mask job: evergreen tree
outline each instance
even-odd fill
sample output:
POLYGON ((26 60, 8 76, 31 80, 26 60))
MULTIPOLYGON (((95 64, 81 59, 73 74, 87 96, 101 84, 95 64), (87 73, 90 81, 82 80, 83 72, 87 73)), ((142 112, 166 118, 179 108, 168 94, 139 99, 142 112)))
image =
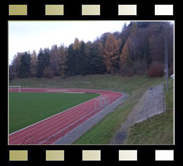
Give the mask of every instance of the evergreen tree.
POLYGON ((50 61, 50 52, 48 48, 45 48, 43 51, 41 48, 38 54, 38 60, 37 73, 37 77, 42 77, 43 76, 43 72, 45 68, 45 67, 49 67, 50 61))
POLYGON ((85 53, 85 43, 82 41, 81 40, 80 46, 78 50, 78 54, 76 55, 77 57, 76 62, 76 66, 75 71, 76 69, 77 74, 85 75, 89 72, 87 71, 88 65, 88 58, 86 54, 85 53))
POLYGON ((58 59, 58 55, 59 53, 57 45, 53 45, 50 52, 50 66, 52 70, 54 73, 54 75, 59 75, 59 65, 58 62, 59 64, 58 59))
POLYGON ((75 75, 75 71, 76 59, 75 52, 73 48, 73 44, 70 44, 68 48, 68 59, 66 63, 67 67, 67 73, 66 71, 67 75, 71 76, 75 75))
POLYGON ((25 53, 22 54, 20 61, 21 62, 18 75, 19 75, 20 78, 25 78, 30 76, 30 55, 31 57, 30 53, 25 52, 25 53))
POLYGON ((95 41, 92 45, 91 50, 90 59, 89 63, 90 69, 89 73, 92 74, 102 74, 106 72, 106 68, 104 63, 103 54, 103 44, 99 41, 95 41))

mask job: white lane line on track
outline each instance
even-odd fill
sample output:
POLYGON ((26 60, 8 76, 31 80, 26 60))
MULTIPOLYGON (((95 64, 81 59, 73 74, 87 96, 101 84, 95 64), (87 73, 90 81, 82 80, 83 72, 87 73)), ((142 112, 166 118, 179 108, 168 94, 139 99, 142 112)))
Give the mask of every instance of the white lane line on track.
MULTIPOLYGON (((113 98, 111 103, 118 98, 120 97, 118 95, 115 95, 115 99, 114 100, 113 98)), ((51 116, 53 117, 59 114, 64 113, 62 112, 60 113, 59 113, 55 115, 51 116)), ((89 101, 79 104, 80 106, 81 105, 88 102, 89 101)), ((107 97, 107 95, 105 94, 107 92, 104 91, 100 91, 103 92, 107 97), (104 93, 104 92, 105 92, 105 93, 104 93)), ((46 120, 46 119, 50 119, 52 117, 48 117, 50 118, 47 118, 43 120, 42 121, 46 120)), ((120 92, 120 96, 122 95, 120 92)), ((101 93, 100 97, 102 95, 101 93)), ((94 92, 93 90, 92 92, 94 92)), ((108 92, 107 94, 109 94, 108 92)), ((114 96, 113 94, 112 96, 114 96)), ((91 100, 93 100, 92 98, 91 100)), ((38 121, 37 123, 39 123, 38 121)), ((34 123, 33 125, 35 125, 34 123)), ((30 127, 29 125, 28 127, 30 127)), ((95 91, 95 93, 96 93, 96 92, 95 91)), ((118 94, 119 94, 119 93, 118 92, 118 94)), ((94 97, 94 99, 95 99, 95 98, 94 97)), ((77 105, 77 106, 78 106, 79 105, 77 105)), ((75 105, 75 107, 76 107, 76 106, 75 105)), ((31 124, 31 126, 32 126, 32 125, 31 124)), ((27 127, 26 126, 26 128, 27 128, 27 127)), ((25 128, 24 127, 24 129, 25 129, 25 128)), ((22 128, 22 130, 23 130, 23 129, 22 128)), ((17 132, 18 132, 18 131, 17 130, 17 132)))
MULTIPOLYGON (((90 103, 87 103, 87 105, 88 104, 90 103)), ((88 107, 89 105, 86 106, 88 107)), ((51 126, 54 127, 56 126, 51 126)), ((113 100, 114 100, 114 99, 113 98, 113 100)), ((90 104, 90 105, 91 105, 92 104, 90 104)), ((72 113, 72 112, 71 111, 71 113, 72 113)))
MULTIPOLYGON (((77 129, 81 126, 83 125, 91 119, 93 118, 102 112, 104 110, 100 110, 102 111, 99 111, 91 117, 82 123, 72 130, 67 133, 67 134, 62 137, 58 138, 58 139, 51 143, 53 145, 57 142, 63 139, 67 136, 72 132, 77 129)), ((120 100, 123 96, 122 94, 119 99, 119 97, 116 99, 115 99, 114 103, 118 102, 118 100, 120 100)), ((110 106, 109 104, 108 108, 110 106)), ((116 96, 115 95, 115 97, 116 97, 116 96)))
MULTIPOLYGON (((48 124, 49 126, 52 121, 53 121, 55 124, 57 120, 61 120, 68 116, 70 114, 74 113, 77 108, 77 110, 79 109, 83 111, 83 109, 87 108, 88 106, 93 105, 92 103, 94 102, 90 101, 86 103, 83 103, 85 104, 79 106, 76 108, 71 109, 64 113, 65 114, 60 114, 56 116, 51 118, 51 119, 44 121, 38 124, 33 126, 28 129, 21 132, 20 130, 20 133, 17 133, 18 136, 22 136, 20 135, 28 133, 30 134, 30 131, 34 130, 34 127, 35 129, 38 125, 40 130, 43 129, 39 127, 43 126, 46 127, 44 126, 48 124)), ((15 137, 16 137, 16 133, 12 136, 15 137)))
MULTIPOLYGON (((85 102, 79 104, 75 106, 61 112, 53 115, 49 117, 35 123, 26 127, 16 131, 10 134, 9 135, 9 136, 14 134, 27 128, 35 125, 41 122, 51 118, 58 115, 63 113, 71 109, 83 104, 91 100, 98 98, 99 96, 95 98, 93 98, 85 102)), ((102 95, 101 93, 100 96, 102 95)))
MULTIPOLYGON (((73 112, 65 112, 70 115, 69 118, 65 119, 64 118, 65 117, 57 117, 61 115, 58 115, 56 118, 58 119, 54 119, 52 120, 51 118, 48 122, 47 120, 46 123, 51 127, 45 126, 47 124, 41 124, 39 125, 39 129, 35 131, 34 128, 29 130, 32 130, 30 131, 34 130, 33 132, 27 131, 25 132, 29 134, 27 135, 26 136, 26 137, 30 135, 31 137, 32 135, 30 134, 36 133, 40 131, 39 135, 44 132, 52 130, 50 129, 52 128, 56 128, 54 127, 59 126, 59 128, 62 128, 62 126, 60 126, 60 123, 63 123, 63 125, 66 125, 67 124, 69 119, 70 119, 74 120, 72 121, 76 120, 71 118, 74 118, 72 117, 76 118, 80 116, 80 114, 83 115, 83 113, 86 113, 85 108, 88 108, 89 105, 90 107, 94 105, 93 104, 88 103, 86 104, 85 105, 85 106, 81 108, 76 108, 71 111, 73 112), (75 115, 77 114, 73 114, 74 112, 78 110, 78 109, 81 110, 82 108, 82 113, 80 110, 79 114, 75 115), (62 119, 66 120, 65 121, 61 121, 62 119), (46 130, 43 129, 46 128, 46 130), (54 124, 56 125, 51 125, 54 124), (43 126, 42 128, 40 127, 43 126), (51 120, 51 122, 49 121, 51 120), (58 124, 57 122, 58 120, 58 124), (63 122, 67 122, 65 123, 63 122)), ((21 134, 16 137, 19 137, 23 134, 24 134, 26 133, 21 133, 21 134)), ((17 140, 16 138, 16 142, 17 141, 24 138, 22 138, 22 136, 21 138, 17 140)), ((68 116, 68 115, 65 115, 67 118, 68 116)), ((14 143, 14 142, 15 141, 11 142, 14 143)), ((92 108, 91 109, 92 111, 92 108)), ((89 110, 88 111, 89 113, 89 110)), ((13 138, 14 140, 14 137, 13 138)))
MULTIPOLYGON (((50 129, 49 127, 47 128, 46 126, 47 131, 49 130, 50 132, 51 128, 53 128, 55 129, 55 128, 55 127, 59 126, 59 128, 56 128, 58 130, 60 130, 58 129, 63 127, 58 125, 60 125, 60 123, 59 123, 62 119, 61 120, 59 116, 58 118, 59 122, 58 123, 54 120, 56 119, 52 119, 55 121, 53 122, 48 121, 50 122, 48 122, 51 127, 50 129), (54 124, 52 123, 56 123, 56 126, 54 125, 51 126, 51 124, 54 124)), ((83 106, 82 108, 83 111, 84 109, 84 111, 78 113, 82 114, 82 116, 84 115, 83 112, 85 113, 90 112, 88 111, 86 112, 85 109, 86 108, 88 109, 90 105, 91 110, 93 110, 93 106, 94 107, 92 102, 87 102, 89 103, 86 103, 84 108, 83 106)), ((32 133, 36 132, 36 133, 40 131, 42 131, 42 127, 41 129, 39 124, 39 129, 38 131, 37 130, 32 132, 31 134, 30 132, 31 131, 27 131, 29 134, 32 139, 32 135, 31 135, 32 133)), ((70 112, 67 114, 71 114, 74 113, 76 110, 76 109, 72 111, 74 111, 74 112, 70 112)), ((76 118, 72 120, 75 121, 75 119, 77 119, 77 118, 75 113, 74 115, 76 118)), ((78 107, 77 109, 78 109, 81 110, 81 109, 81 108, 78 107)), ((72 119, 72 117, 71 117, 67 120, 72 119)), ((42 133, 44 133, 42 132, 40 133, 38 134, 40 135, 42 133)), ((24 140, 24 138, 22 138, 20 139, 24 140)), ((100 111, 103 109, 98 110, 100 111)), ((84 104, 82 105, 82 106, 85 105, 84 104)), ((46 125, 44 124, 43 124, 41 125, 46 125)), ((43 131, 46 132, 46 130, 43 131)), ((19 137, 21 136, 19 135, 18 135, 19 137)), ((14 142, 15 141, 11 142, 14 143, 14 142)), ((64 125, 66 124, 65 122, 64 125)), ((53 132, 52 130, 51 132, 53 132)), ((23 134, 25 134, 24 132, 23 134)), ((18 141, 17 139, 16 141, 18 141)), ((45 126, 44 127, 45 129, 45 126)), ((48 136, 48 133, 47 134, 48 136)))

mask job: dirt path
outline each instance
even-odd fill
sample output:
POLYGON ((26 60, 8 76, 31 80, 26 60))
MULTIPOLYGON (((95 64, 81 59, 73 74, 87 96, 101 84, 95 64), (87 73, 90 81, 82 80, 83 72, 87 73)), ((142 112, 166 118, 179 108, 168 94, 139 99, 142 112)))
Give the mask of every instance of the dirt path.
POLYGON ((124 122, 119 130, 115 135, 113 139, 110 143, 111 144, 123 144, 128 134, 130 126, 135 125, 133 124, 141 122, 153 116, 161 113, 165 111, 166 109, 165 110, 163 86, 162 84, 155 87, 153 87, 146 91, 139 101, 135 106, 133 110, 127 118, 125 122, 124 122))

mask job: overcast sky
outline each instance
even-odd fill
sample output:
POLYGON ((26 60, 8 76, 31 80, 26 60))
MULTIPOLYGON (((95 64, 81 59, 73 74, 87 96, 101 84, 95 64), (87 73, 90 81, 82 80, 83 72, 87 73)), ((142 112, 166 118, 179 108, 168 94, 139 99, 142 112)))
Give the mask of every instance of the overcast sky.
POLYGON ((33 49, 34 50, 38 53, 40 48, 44 49, 45 48, 51 48, 56 43, 59 47, 62 43, 66 46, 68 46, 72 43, 73 43, 76 36, 79 40, 83 40, 84 42, 91 41, 95 40, 96 38, 101 36, 102 34, 106 32, 110 32, 121 31, 122 28, 125 22, 128 24, 131 21, 9 21, 9 64, 10 64, 12 60, 14 55, 18 52, 22 52, 29 51, 32 53, 33 49))

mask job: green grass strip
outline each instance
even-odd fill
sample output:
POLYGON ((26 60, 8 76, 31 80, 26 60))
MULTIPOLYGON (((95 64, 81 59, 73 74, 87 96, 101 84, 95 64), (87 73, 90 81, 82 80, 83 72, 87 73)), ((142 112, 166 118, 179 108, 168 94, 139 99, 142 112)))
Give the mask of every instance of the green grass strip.
POLYGON ((169 80, 169 88, 167 92, 164 87, 165 93, 165 100, 167 109, 166 112, 163 113, 159 115, 154 116, 140 123, 136 124, 133 126, 132 126, 128 137, 125 143, 126 144, 168 144, 172 145, 173 143, 173 81, 171 80, 169 80))
POLYGON ((53 115, 63 111, 77 105, 93 98, 99 96, 99 94, 94 94, 86 93, 82 94, 70 93, 9 93, 9 133, 11 133, 15 131, 25 127, 32 124, 49 117, 53 115))
POLYGON ((73 143, 74 144, 109 144, 111 140, 111 139, 121 125, 126 119, 129 113, 137 102, 136 101, 125 105, 125 106, 120 105, 115 111, 109 114, 102 120, 97 124, 90 130, 73 143))

